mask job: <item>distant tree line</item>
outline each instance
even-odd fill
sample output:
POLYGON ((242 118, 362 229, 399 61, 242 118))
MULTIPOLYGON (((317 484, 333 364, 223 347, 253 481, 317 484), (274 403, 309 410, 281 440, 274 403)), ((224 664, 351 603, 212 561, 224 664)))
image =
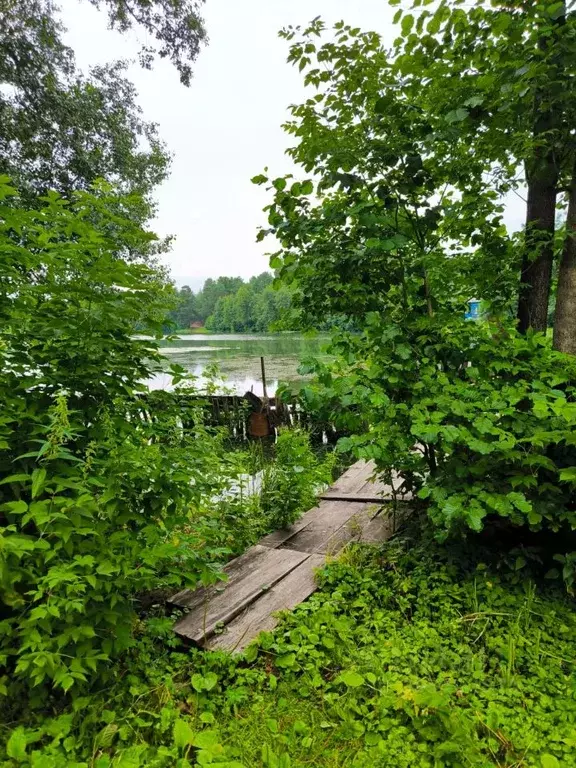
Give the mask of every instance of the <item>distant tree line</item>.
POLYGON ((245 281, 239 277, 229 277, 223 276, 216 279, 209 278, 199 292, 195 293, 187 285, 178 290, 178 305, 168 316, 180 328, 189 328, 192 323, 199 322, 210 330, 218 332, 264 332, 269 330, 291 306, 291 293, 286 287, 276 290, 272 287, 273 275, 268 272, 264 272, 245 281))

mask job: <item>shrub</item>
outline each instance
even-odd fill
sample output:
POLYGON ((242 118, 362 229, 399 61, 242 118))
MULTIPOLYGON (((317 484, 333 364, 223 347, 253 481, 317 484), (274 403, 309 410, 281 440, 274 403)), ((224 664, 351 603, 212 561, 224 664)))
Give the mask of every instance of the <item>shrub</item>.
POLYGON ((261 442, 252 442, 246 451, 232 450, 225 457, 225 486, 217 498, 205 499, 201 513, 214 521, 223 536, 222 541, 234 554, 239 554, 266 534, 295 522, 301 515, 316 504, 319 491, 331 482, 336 455, 333 451, 322 455, 313 447, 308 433, 300 429, 285 428, 280 431, 276 444, 264 447, 261 442))
POLYGON ((302 514, 316 504, 319 490, 329 484, 332 478, 332 469, 334 465, 334 455, 329 453, 321 459, 314 453, 308 433, 302 430, 285 428, 280 431, 274 451, 274 461, 263 468, 261 495, 261 508, 266 520, 266 527, 270 530, 285 527, 296 521, 302 514))
POLYGON ((340 448, 375 461, 382 471, 399 470, 408 486, 429 502, 429 514, 442 532, 453 532, 464 526, 480 531, 487 516, 497 515, 534 530, 576 528, 576 401, 576 362, 551 350, 543 335, 519 336, 513 331, 454 319, 425 323, 384 324, 374 312, 362 334, 342 336, 335 343, 339 361, 329 364, 313 363, 319 381, 304 390, 311 406, 355 433, 340 441, 340 448))
POLYGON ((0 662, 6 671, 0 681, 4 693, 10 692, 10 680, 24 679, 31 686, 50 681, 64 691, 87 681, 133 643, 136 594, 144 590, 212 579, 217 552, 210 553, 210 530, 187 527, 190 509, 217 483, 214 443, 197 419, 193 434, 183 435, 178 414, 168 404, 150 415, 143 382, 160 363, 155 341, 133 337, 135 327, 159 335, 171 292, 157 272, 137 257, 152 236, 120 215, 124 199, 105 190, 77 195, 71 202, 50 194, 37 211, 22 211, 4 179, 0 185, 0 312, 2 324, 0 340, 0 585, 0 662))

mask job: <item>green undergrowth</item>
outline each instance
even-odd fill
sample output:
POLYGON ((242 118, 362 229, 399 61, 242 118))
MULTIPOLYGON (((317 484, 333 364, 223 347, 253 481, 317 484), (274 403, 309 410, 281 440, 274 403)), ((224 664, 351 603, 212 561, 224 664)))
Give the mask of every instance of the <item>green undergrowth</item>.
POLYGON ((382 550, 353 546, 319 575, 321 589, 239 658, 221 653, 184 652, 173 645, 169 618, 151 618, 141 628, 140 644, 111 674, 106 688, 67 703, 38 696, 34 711, 17 712, 18 702, 3 712, 1 766, 28 765, 50 768, 82 766, 108 767, 217 765, 221 768, 387 768, 485 766, 552 768, 576 766, 576 615, 573 602, 558 584, 541 579, 538 564, 515 555, 511 560, 476 541, 457 547, 442 546, 425 537, 417 541, 405 534, 388 543, 382 550))

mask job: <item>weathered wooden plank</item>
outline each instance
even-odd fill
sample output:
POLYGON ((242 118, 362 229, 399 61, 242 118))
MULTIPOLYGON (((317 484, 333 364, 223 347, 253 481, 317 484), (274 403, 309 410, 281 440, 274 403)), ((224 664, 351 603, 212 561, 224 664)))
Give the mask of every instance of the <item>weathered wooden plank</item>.
POLYGON ((413 506, 401 501, 397 505, 395 510, 391 508, 380 511, 380 513, 372 519, 364 529, 360 541, 367 543, 379 543, 385 541, 390 538, 413 511, 413 506))
POLYGON ((197 597, 191 598, 194 608, 177 622, 174 628, 176 634, 201 645, 214 633, 218 625, 228 623, 261 594, 279 581, 287 574, 308 557, 308 553, 299 552, 291 549, 278 550, 263 548, 266 553, 260 554, 252 561, 256 566, 244 565, 241 576, 237 576, 225 584, 219 592, 214 589, 207 591, 199 603, 197 597))
POLYGON ((394 533, 394 519, 392 513, 385 512, 372 518, 364 528, 359 538, 362 543, 378 543, 388 540, 394 533))
POLYGON ((275 548, 283 544, 308 525, 318 519, 319 514, 325 515, 330 514, 330 510, 342 510, 339 504, 331 506, 329 502, 320 501, 318 505, 307 512, 297 521, 292 525, 282 529, 277 530, 261 539, 259 544, 271 548, 275 548))
POLYGON ((398 493, 403 481, 395 475, 393 481, 393 486, 371 476, 366 477, 369 470, 372 474, 375 468, 373 462, 363 463, 363 470, 344 486, 344 491, 339 482, 329 488, 319 497, 325 500, 377 502, 393 499, 395 495, 402 500, 412 499, 412 493, 398 493))
POLYGON ((393 497, 394 493, 401 497, 408 495, 399 491, 404 481, 400 478, 396 472, 392 472, 392 484, 388 484, 378 479, 374 481, 368 481, 359 489, 358 493, 363 494, 373 492, 383 496, 393 497))
POLYGON ((330 541, 336 532, 358 513, 364 509, 365 505, 357 502, 321 502, 315 516, 304 527, 282 543, 281 547, 312 553, 322 551, 323 547, 330 541))
POLYGON ((204 604, 206 599, 221 591, 235 581, 240 580, 257 568, 261 559, 267 554, 269 549, 258 544, 247 550, 240 556, 229 562, 223 570, 227 577, 225 582, 221 581, 208 587, 200 587, 193 590, 187 589, 180 592, 170 598, 169 602, 179 607, 194 609, 197 605, 204 604))
POLYGON ((380 482, 373 483, 371 479, 374 469, 373 462, 358 462, 326 493, 336 495, 337 499, 323 500, 292 526, 269 535, 226 566, 225 570, 228 580, 209 587, 182 591, 170 599, 173 604, 188 608, 190 612, 178 621, 174 629, 177 634, 205 647, 243 649, 259 632, 275 627, 276 620, 273 614, 284 608, 292 608, 314 591, 313 571, 329 556, 336 553, 349 541, 380 542, 394 534, 394 528, 411 509, 407 504, 397 504, 396 513, 380 512, 382 501, 379 494, 391 489, 380 482), (215 635, 219 626, 225 627, 223 635, 215 635))
POLYGON ((370 503, 361 503, 357 512, 343 525, 339 528, 323 543, 317 547, 316 552, 329 556, 333 556, 339 552, 345 545, 352 541, 363 541, 363 536, 364 532, 371 522, 378 514, 380 510, 378 505, 370 503))
POLYGON ((343 474, 330 488, 330 492, 335 493, 348 495, 357 492, 373 474, 375 467, 373 462, 358 461, 346 470, 343 474))
POLYGON ((316 569, 324 564, 324 556, 312 554, 268 591, 264 593, 226 626, 222 634, 216 634, 206 642, 206 648, 240 652, 262 632, 271 630, 278 624, 277 612, 292 609, 309 597, 316 589, 314 574, 316 569))

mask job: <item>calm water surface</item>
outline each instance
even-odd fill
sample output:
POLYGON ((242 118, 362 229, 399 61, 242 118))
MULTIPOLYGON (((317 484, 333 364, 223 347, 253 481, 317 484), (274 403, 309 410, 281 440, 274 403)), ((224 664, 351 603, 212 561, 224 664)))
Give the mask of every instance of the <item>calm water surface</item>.
MULTIPOLYGON (((223 386, 241 395, 252 389, 256 395, 262 395, 262 381, 259 357, 265 357, 265 363, 268 395, 273 395, 279 381, 293 382, 302 379, 297 370, 303 358, 315 357, 326 358, 322 351, 329 339, 323 335, 311 338, 293 334, 213 334, 207 335, 181 335, 177 339, 161 343, 161 350, 167 359, 182 366, 199 378, 200 386, 205 381, 204 374, 208 365, 217 364, 223 378, 223 386)), ((170 376, 161 374, 154 377, 149 383, 152 388, 170 388, 170 376)))

